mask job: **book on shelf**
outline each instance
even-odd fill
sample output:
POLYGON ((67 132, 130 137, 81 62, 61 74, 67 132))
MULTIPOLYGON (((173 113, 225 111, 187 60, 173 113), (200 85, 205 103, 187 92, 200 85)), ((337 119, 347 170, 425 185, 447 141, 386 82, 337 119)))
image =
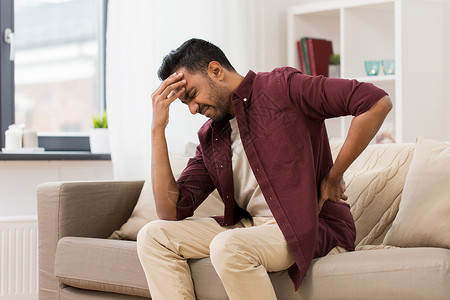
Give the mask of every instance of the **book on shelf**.
POLYGON ((310 64, 310 63, 307 46, 307 39, 310 39, 306 37, 302 37, 300 41, 301 42, 301 46, 303 61, 305 65, 305 67, 303 71, 306 74, 311 75, 310 64))
POLYGON ((330 58, 333 54, 332 43, 330 40, 303 37, 297 43, 297 47, 300 61, 301 71, 309 75, 321 75, 328 76, 328 66, 330 63, 330 58))
POLYGON ((305 63, 304 56, 302 48, 302 43, 299 39, 299 41, 297 41, 297 49, 299 58, 300 66, 300 71, 301 71, 305 74, 307 74, 306 67, 305 63))

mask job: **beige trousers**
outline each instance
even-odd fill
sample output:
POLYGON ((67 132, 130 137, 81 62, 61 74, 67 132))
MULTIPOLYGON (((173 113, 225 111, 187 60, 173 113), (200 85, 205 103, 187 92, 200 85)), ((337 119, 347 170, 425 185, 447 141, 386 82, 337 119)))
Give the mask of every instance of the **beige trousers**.
POLYGON ((179 221, 154 221, 149 223, 140 230, 137 241, 138 254, 146 276, 152 298, 156 300, 195 299, 195 292, 187 259, 198 259, 210 256, 212 263, 224 286, 227 294, 230 299, 262 300, 267 299, 277 299, 267 272, 274 272, 284 270, 290 267, 294 261, 288 249, 286 241, 274 218, 266 217, 256 217, 251 219, 245 219, 231 227, 222 227, 212 218, 187 219, 179 221))

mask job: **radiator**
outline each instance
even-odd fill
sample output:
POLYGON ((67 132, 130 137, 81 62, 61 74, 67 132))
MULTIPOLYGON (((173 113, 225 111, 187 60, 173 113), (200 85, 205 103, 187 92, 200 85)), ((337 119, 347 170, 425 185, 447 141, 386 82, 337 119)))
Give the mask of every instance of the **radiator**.
POLYGON ((0 286, 0 300, 36 300, 38 297, 38 242, 37 217, 0 217, 0 286))

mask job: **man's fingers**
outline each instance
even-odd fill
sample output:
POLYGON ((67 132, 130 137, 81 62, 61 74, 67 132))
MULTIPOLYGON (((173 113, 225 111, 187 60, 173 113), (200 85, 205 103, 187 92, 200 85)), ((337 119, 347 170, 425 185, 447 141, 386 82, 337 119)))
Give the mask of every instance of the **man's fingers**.
POLYGON ((180 80, 183 76, 183 74, 181 73, 174 73, 167 78, 167 79, 162 82, 161 83, 155 92, 155 94, 162 94, 165 89, 170 85, 180 80))
POLYGON ((170 82, 175 79, 176 73, 174 73, 165 80, 161 82, 157 89, 153 92, 152 97, 152 98, 156 96, 157 95, 161 94, 170 82))
POLYGON ((172 90, 177 90, 187 82, 183 79, 182 81, 183 74, 181 73, 174 73, 161 83, 157 89, 153 92, 151 96, 154 101, 158 98, 160 97, 163 99, 167 98, 169 94, 172 90))
POLYGON ((348 198, 348 196, 344 194, 343 195, 339 197, 335 197, 334 199, 329 199, 332 201, 336 203, 345 203, 348 198))
POLYGON ((183 80, 176 82, 166 87, 166 88, 160 95, 162 99, 165 99, 172 100, 171 102, 179 97, 184 89, 182 91, 182 89, 186 83, 186 80, 183 79, 183 80), (174 99, 173 97, 176 95, 176 96, 174 99))
POLYGON ((185 88, 186 87, 182 87, 177 90, 173 90, 168 94, 166 98, 170 103, 174 101, 184 92, 185 88))

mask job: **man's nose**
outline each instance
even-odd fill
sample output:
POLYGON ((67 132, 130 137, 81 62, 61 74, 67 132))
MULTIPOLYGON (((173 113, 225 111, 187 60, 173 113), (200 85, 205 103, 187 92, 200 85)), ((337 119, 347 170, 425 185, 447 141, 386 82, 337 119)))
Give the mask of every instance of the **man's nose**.
POLYGON ((190 101, 188 105, 189 107, 190 112, 195 115, 198 111, 199 106, 196 102, 195 104, 195 101, 190 101))

